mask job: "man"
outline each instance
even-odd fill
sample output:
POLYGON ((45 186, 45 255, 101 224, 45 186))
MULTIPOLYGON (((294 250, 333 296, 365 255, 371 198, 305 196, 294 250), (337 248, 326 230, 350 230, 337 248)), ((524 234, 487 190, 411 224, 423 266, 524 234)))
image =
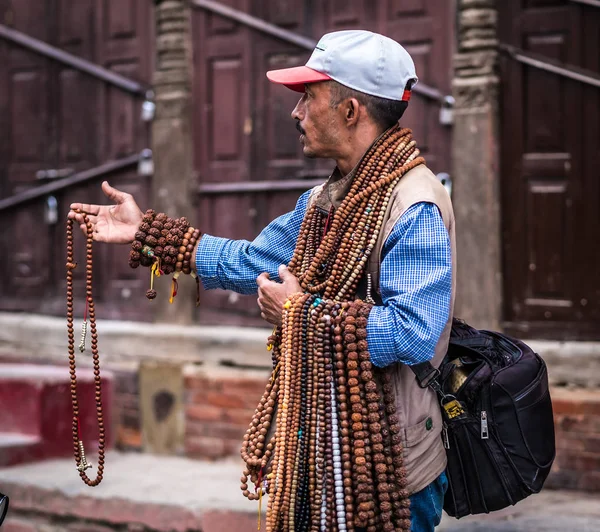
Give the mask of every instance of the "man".
MULTIPOLYGON (((271 81, 303 93, 292 113, 306 157, 333 158, 337 166, 325 184, 300 196, 295 210, 271 222, 253 242, 235 241, 203 234, 194 251, 196 271, 206 289, 223 288, 246 294, 257 293, 262 317, 271 324, 281 325, 282 309, 292 295, 309 289, 307 278, 292 255, 308 224, 302 225, 309 213, 322 212, 322 234, 345 223, 335 216, 361 204, 358 199, 347 200, 356 191, 351 187, 366 175, 386 175, 387 168, 396 168, 403 179, 389 188, 378 222, 377 244, 355 256, 365 265, 358 280, 351 276, 348 286, 371 301, 378 301, 368 315, 367 336, 371 363, 392 373, 400 424, 410 506, 411 531, 420 532, 431 531, 439 524, 447 481, 444 472, 446 461, 440 434, 442 428, 438 405, 432 390, 419 388, 408 366, 429 360, 438 366, 447 346, 454 299, 453 267, 454 257, 453 213, 447 193, 422 163, 411 144, 401 143, 393 155, 409 154, 402 163, 390 162, 377 166, 377 158, 391 132, 399 136, 397 123, 407 107, 413 85, 418 81, 412 60, 404 48, 391 39, 366 31, 342 31, 324 35, 305 66, 266 73, 271 81), (287 266, 292 261, 297 277, 287 266), (374 163, 364 164, 368 156, 374 163)), ((89 213, 95 240, 113 243, 131 243, 143 216, 132 197, 104 183, 102 189, 115 206, 73 204, 69 217, 84 222, 77 209, 89 213)), ((356 227, 335 245, 350 247, 358 233, 356 227)), ((334 265, 332 271, 352 271, 353 266, 334 265)))

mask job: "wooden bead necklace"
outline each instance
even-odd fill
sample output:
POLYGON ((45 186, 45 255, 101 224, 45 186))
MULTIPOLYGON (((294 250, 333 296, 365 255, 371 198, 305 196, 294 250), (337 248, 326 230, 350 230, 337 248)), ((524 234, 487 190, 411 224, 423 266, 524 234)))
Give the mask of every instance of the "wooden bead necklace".
POLYGON ((200 301, 200 282, 198 277, 191 267, 193 250, 202 235, 199 229, 193 228, 185 217, 174 219, 170 218, 164 213, 157 213, 152 209, 148 209, 143 216, 142 220, 131 246, 129 264, 132 269, 140 266, 151 267, 151 275, 150 288, 146 293, 146 297, 151 300, 156 298, 157 292, 154 288, 154 278, 173 273, 171 288, 170 303, 172 303, 178 291, 178 279, 181 273, 191 275, 196 279, 197 293, 196 305, 198 306, 200 301))
POLYGON ((281 325, 268 340, 273 352, 273 373, 244 439, 241 453, 246 465, 241 481, 241 489, 248 498, 261 500, 263 493, 269 493, 266 527, 268 532, 317 532, 322 530, 345 532, 361 527, 369 531, 410 531, 410 514, 399 422, 389 374, 372 366, 367 344, 367 320, 373 302, 368 292, 366 302, 356 299, 358 284, 364 275, 367 262, 379 236, 392 192, 402 175, 423 162, 409 131, 396 126, 378 139, 359 163, 349 191, 337 210, 325 214, 313 204, 303 221, 289 269, 299 279, 303 292, 291 296, 284 308, 281 325), (255 484, 254 494, 248 488, 248 480, 255 484), (270 431, 275 415, 275 430, 270 431))
POLYGON ((75 354, 75 343, 73 327, 73 271, 77 265, 74 261, 73 246, 73 220, 68 218, 66 231, 67 239, 67 260, 66 264, 68 349, 71 382, 70 387, 73 413, 72 426, 72 433, 75 459, 78 471, 82 480, 89 486, 97 486, 102 481, 104 468, 105 454, 105 431, 103 415, 100 372, 95 311, 92 289, 92 275, 93 271, 92 258, 92 247, 93 241, 92 226, 86 213, 75 211, 79 214, 83 214, 87 232, 86 255, 86 310, 82 327, 82 334, 79 349, 83 354, 85 347, 87 328, 87 318, 89 313, 89 322, 91 333, 91 349, 92 353, 95 391, 96 412, 98 425, 98 462, 96 479, 92 480, 86 475, 86 470, 93 466, 87 461, 80 429, 75 354))

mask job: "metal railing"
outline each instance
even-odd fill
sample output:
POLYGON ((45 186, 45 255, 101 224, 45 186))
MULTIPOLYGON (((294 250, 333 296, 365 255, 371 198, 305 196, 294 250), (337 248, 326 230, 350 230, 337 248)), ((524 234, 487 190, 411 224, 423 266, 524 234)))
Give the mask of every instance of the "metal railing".
POLYGON ((135 154, 124 158, 107 162, 96 167, 77 173, 65 178, 18 193, 4 199, 0 199, 0 213, 7 210, 59 191, 75 185, 83 184, 89 181, 103 177, 115 172, 124 170, 137 165, 139 161, 139 155, 135 154))
POLYGON ((507 54, 515 60, 524 64, 571 79, 581 82, 588 85, 600 88, 600 76, 594 72, 577 67, 558 62, 536 54, 522 50, 516 47, 506 44, 500 44, 499 49, 507 54))
MULTIPOLYGON (((309 51, 312 51, 317 43, 314 39, 303 36, 295 32, 281 28, 276 25, 254 16, 248 14, 238 9, 223 5, 219 2, 211 0, 191 0, 192 6, 203 9, 229 19, 266 34, 292 44, 296 45, 309 51)), ((441 104, 446 103, 445 97, 447 96, 437 89, 420 82, 412 88, 413 92, 432 100, 437 101, 441 104)))
POLYGON ((588 5, 595 7, 600 7, 600 0, 568 0, 575 3, 578 3, 588 5))
POLYGON ((307 179, 301 180, 295 179, 275 181, 277 180, 252 181, 232 183, 205 183, 198 186, 197 190, 200 194, 205 195, 247 193, 258 193, 262 192, 307 190, 323 183, 325 178, 321 179, 307 179))
POLYGON ((0 37, 12 43, 43 56, 62 63, 121 89, 122 90, 142 97, 146 97, 150 88, 94 63, 90 61, 76 56, 28 35, 8 27, 0 23, 0 37))

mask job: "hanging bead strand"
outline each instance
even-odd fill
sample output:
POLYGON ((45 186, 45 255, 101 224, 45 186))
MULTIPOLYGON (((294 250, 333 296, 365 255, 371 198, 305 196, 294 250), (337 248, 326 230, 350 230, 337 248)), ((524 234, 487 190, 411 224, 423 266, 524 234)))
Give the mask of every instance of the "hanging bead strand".
POLYGON ((87 214, 80 211, 75 211, 79 214, 83 214, 86 228, 86 276, 85 280, 86 292, 86 318, 89 318, 89 323, 91 334, 91 346, 93 365, 96 412, 98 428, 98 461, 96 478, 92 480, 87 475, 86 470, 92 467, 86 458, 79 417, 80 413, 77 389, 77 382, 73 322, 74 311, 73 306, 73 272, 77 265, 74 260, 73 240, 73 219, 68 219, 66 228, 67 254, 66 268, 68 353, 70 373, 70 386, 73 417, 72 422, 72 436, 76 466, 82 480, 89 486, 97 486, 102 481, 104 468, 106 435, 104 425, 98 345, 95 310, 92 288, 93 274, 93 259, 92 250, 93 242, 92 225, 87 214))

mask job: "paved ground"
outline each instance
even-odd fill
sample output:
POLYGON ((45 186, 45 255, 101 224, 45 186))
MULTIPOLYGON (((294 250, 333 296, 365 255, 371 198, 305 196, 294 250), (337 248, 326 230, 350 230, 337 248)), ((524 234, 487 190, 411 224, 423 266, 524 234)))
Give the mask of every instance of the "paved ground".
MULTIPOLYGON (((238 526, 243 521, 249 524, 240 527, 235 525, 235 530, 256 530, 256 503, 247 502, 239 490, 240 463, 236 460, 210 463, 180 458, 110 452, 107 457, 105 479, 98 488, 90 488, 81 483, 71 459, 52 461, 0 469, 0 491, 12 496, 15 512, 55 513, 108 522, 144 522, 161 530, 164 522, 165 530, 186 530, 198 525, 207 530, 208 514, 217 511, 221 520, 227 514, 238 526)), ((561 491, 546 491, 529 498, 512 508, 486 516, 471 516, 458 521, 447 516, 438 530, 442 532, 600 532, 600 495, 561 491)))
POLYGON ((446 516, 441 525, 437 530, 445 532, 562 532, 570 531, 575 532, 600 532, 600 494, 591 494, 569 491, 553 491, 547 490, 523 500, 515 506, 492 514, 481 516, 469 516, 459 520, 446 516))

